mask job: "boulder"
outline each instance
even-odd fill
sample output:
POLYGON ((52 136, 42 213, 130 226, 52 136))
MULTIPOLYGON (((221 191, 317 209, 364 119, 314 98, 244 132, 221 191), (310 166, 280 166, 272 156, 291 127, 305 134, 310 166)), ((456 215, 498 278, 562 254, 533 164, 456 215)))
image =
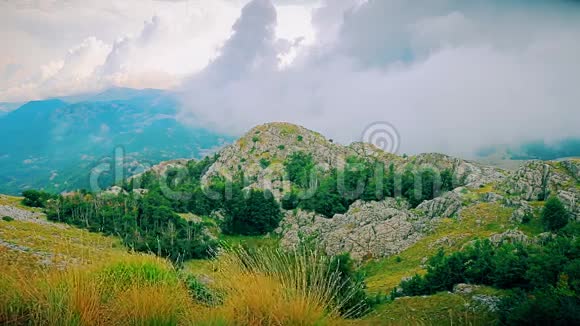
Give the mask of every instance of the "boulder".
POLYGON ((372 202, 366 202, 358 201, 352 204, 348 211, 344 214, 338 214, 329 220, 322 216, 300 210, 288 212, 282 223, 283 236, 281 244, 288 248, 295 248, 301 244, 310 242, 322 248, 327 254, 334 255, 349 252, 353 259, 358 260, 388 256, 399 253, 419 240, 429 228, 428 219, 416 215, 408 210, 406 202, 390 198, 384 201, 372 202))
POLYGON ((527 243, 529 242, 529 238, 522 232, 518 230, 509 230, 502 233, 493 235, 489 238, 493 245, 500 245, 503 243, 517 243, 515 242, 527 243))
POLYGON ((450 217, 458 214, 461 209, 462 204, 461 197, 455 192, 448 192, 443 195, 434 199, 422 202, 416 209, 422 211, 424 215, 430 218, 443 217, 450 217))
POLYGON ((578 221, 580 221, 580 194, 569 191, 559 190, 556 195, 564 205, 570 214, 571 219, 578 221))

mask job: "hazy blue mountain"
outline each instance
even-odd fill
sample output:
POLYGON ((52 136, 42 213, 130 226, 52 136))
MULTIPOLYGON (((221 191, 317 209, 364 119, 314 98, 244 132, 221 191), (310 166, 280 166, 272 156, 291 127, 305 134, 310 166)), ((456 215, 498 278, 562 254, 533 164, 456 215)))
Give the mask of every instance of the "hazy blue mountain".
POLYGON ((563 158, 576 157, 580 157, 580 138, 576 137, 569 137, 552 142, 547 142, 543 140, 528 141, 517 145, 502 145, 504 146, 496 145, 488 146, 480 148, 476 153, 477 157, 502 156, 508 159, 517 160, 529 160, 533 159, 546 160, 553 160, 563 158))
MULTIPOLYGON (((99 93, 30 102, 0 117, 0 193, 17 193, 26 188, 42 188, 53 191, 67 191, 80 188, 88 188, 90 171, 99 165, 101 169, 112 162, 113 153, 124 153, 123 168, 125 175, 138 172, 147 165, 174 158, 198 158, 230 141, 230 138, 205 129, 183 125, 174 118, 179 104, 171 93, 159 90, 138 90, 122 88, 116 88, 99 93)), ((103 174, 99 179, 100 185, 105 186, 112 182, 113 172, 103 174)))
POLYGON ((16 109, 22 105, 22 103, 3 102, 0 102, 0 116, 7 114, 7 113, 16 109))

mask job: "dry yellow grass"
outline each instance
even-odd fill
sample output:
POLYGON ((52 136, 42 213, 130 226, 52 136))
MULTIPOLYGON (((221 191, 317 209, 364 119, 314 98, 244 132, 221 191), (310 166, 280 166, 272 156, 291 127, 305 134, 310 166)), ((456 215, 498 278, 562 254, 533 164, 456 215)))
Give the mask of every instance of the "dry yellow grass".
MULTIPOLYGON (((220 293, 223 299, 219 304, 211 306, 196 301, 180 276, 184 272, 179 271, 168 261, 149 255, 129 253, 120 249, 102 249, 107 253, 89 252, 93 257, 79 264, 69 264, 66 269, 52 268, 30 268, 27 261, 22 260, 12 265, 5 260, 20 256, 6 253, 0 256, 0 262, 3 267, 0 271, 0 324, 26 325, 314 325, 336 325, 344 322, 337 314, 337 306, 332 303, 336 283, 332 278, 322 279, 323 271, 303 265, 314 263, 323 257, 309 256, 292 262, 282 255, 260 255, 251 257, 243 251, 224 253, 218 260, 207 263, 214 266, 211 288, 220 293), (307 285, 306 277, 312 277, 314 281, 307 285)), ((45 249, 49 248, 31 241, 29 245, 37 245, 45 249)), ((96 235, 105 243, 108 238, 96 235)))

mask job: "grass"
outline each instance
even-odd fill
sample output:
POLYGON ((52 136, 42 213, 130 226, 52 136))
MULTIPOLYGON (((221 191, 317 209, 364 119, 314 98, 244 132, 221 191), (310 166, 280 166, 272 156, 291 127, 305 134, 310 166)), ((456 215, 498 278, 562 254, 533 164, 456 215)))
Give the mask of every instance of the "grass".
POLYGON ((426 272, 421 266, 423 261, 436 253, 439 247, 443 247, 448 251, 456 251, 470 241, 480 238, 485 238, 497 233, 503 232, 511 227, 509 219, 514 209, 504 207, 497 203, 480 203, 463 209, 460 219, 452 218, 443 218, 438 221, 433 231, 399 255, 366 263, 363 268, 367 276, 366 282, 370 293, 388 293, 399 284, 403 278, 426 272), (439 239, 446 239, 445 242, 439 239))
POLYGON ((469 296, 444 292, 435 294, 430 296, 408 297, 399 298, 392 302, 379 307, 373 316, 368 317, 368 321, 374 325, 488 325, 493 324, 497 321, 494 313, 487 313, 483 311, 474 311, 470 309, 471 301, 469 296))
POLYGON ((169 262, 156 256, 128 252, 117 239, 58 224, 16 221, 0 222, 0 325, 224 325, 334 325, 346 322, 336 313, 337 307, 332 299, 337 288, 336 278, 317 272, 316 266, 324 266, 323 257, 306 255, 293 261, 270 248, 277 246, 278 238, 224 236, 223 241, 233 245, 249 243, 252 255, 243 249, 226 250, 217 260, 188 261, 180 271, 169 262), (209 306, 193 296, 184 276, 204 274, 210 290, 220 294, 224 301, 220 305, 209 306), (53 261, 47 265, 40 261, 49 256, 53 261))
POLYGON ((3 266, 15 266, 22 269, 39 270, 50 268, 64 269, 67 265, 86 264, 107 260, 114 256, 126 251, 120 240, 112 237, 107 237, 84 230, 49 223, 43 224, 15 220, 10 222, 0 221, 0 245, 0 261, 3 266))
POLYGON ((123 254, 114 258, 111 262, 86 266, 80 266, 62 271, 53 269, 31 274, 16 268, 5 268, 0 271, 0 285, 2 289, 0 299, 0 324, 67 325, 175 325, 185 317, 191 303, 186 289, 178 282, 172 266, 167 262, 151 256, 123 254))
POLYGON ((41 212, 41 209, 37 208, 29 207, 22 204, 23 197, 12 196, 4 195, 0 194, 0 205, 10 206, 15 207, 19 209, 25 210, 33 212, 41 212))
POLYGON ((277 248, 280 240, 278 237, 270 236, 271 237, 263 236, 254 236, 232 235, 228 235, 220 234, 219 240, 227 247, 237 247, 242 246, 246 248, 265 248, 263 247, 272 248, 277 248))
POLYGON ((222 294, 223 300, 220 304, 208 306, 197 301, 190 293, 181 275, 188 272, 177 271, 168 261, 150 255, 121 253, 107 261, 88 265, 78 265, 63 271, 54 269, 33 273, 18 266, 3 267, 0 271, 0 324, 61 325, 339 325, 346 322, 337 313, 339 305, 333 299, 339 285, 337 276, 319 267, 325 265, 324 256, 302 255, 292 261, 288 255, 273 251, 262 251, 258 254, 250 254, 243 250, 226 252, 212 263, 217 267, 212 275, 211 291, 222 294))

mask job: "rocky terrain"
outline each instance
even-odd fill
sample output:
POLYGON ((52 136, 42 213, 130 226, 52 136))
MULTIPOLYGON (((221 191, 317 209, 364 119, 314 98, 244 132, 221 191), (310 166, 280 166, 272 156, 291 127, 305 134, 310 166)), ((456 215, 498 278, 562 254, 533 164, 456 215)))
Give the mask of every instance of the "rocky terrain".
MULTIPOLYGON (((319 170, 344 167, 347 158, 352 156, 369 160, 383 162, 386 166, 393 165, 397 172, 410 168, 431 167, 438 171, 449 168, 460 181, 453 190, 411 208, 405 199, 400 197, 368 202, 358 200, 352 204, 344 214, 337 214, 330 218, 300 209, 285 211, 281 225, 276 231, 283 247, 294 248, 304 244, 315 244, 330 254, 349 252, 357 261, 396 255, 433 233, 441 219, 453 218, 461 222, 465 213, 479 207, 499 209, 509 214, 509 224, 504 231, 517 227, 525 220, 538 215, 542 200, 552 195, 557 196, 571 213, 571 219, 580 219, 580 160, 574 159, 559 161, 528 161, 514 172, 436 153, 430 153, 403 157, 384 152, 371 144, 355 143, 346 146, 335 143, 320 134, 299 126, 286 123, 268 123, 254 128, 234 143, 218 152, 217 159, 202 176, 202 182, 209 182, 215 175, 230 179, 242 171, 250 188, 270 189, 278 200, 293 186, 286 176, 284 163, 290 154, 300 151, 311 154, 319 170)), ((0 215, 10 216, 18 220, 44 223, 37 214, 5 205, 0 205, 0 215)), ((164 175, 169 169, 187 169, 188 159, 178 159, 160 163, 149 170, 158 175, 164 175)), ((485 224, 484 218, 494 219, 492 215, 477 218, 477 225, 485 224)), ((114 194, 124 191, 118 187, 112 187, 108 192, 114 194)))
MULTIPOLYGON (((580 220, 580 159, 570 159, 559 161, 527 161, 515 170, 506 170, 436 153, 430 153, 413 156, 399 156, 384 152, 371 144, 357 143, 341 145, 303 127, 285 123, 269 123, 254 128, 234 143, 219 152, 214 160, 205 161, 210 166, 202 172, 201 182, 207 184, 215 177, 231 179, 243 172, 247 188, 269 189, 278 200, 296 186, 288 178, 284 164, 290 155, 299 151, 312 155, 317 169, 323 172, 333 168, 342 169, 350 157, 372 162, 377 161, 393 167, 397 173, 429 167, 436 171, 450 170, 455 178, 453 189, 436 195, 433 199, 411 204, 403 196, 387 197, 377 201, 356 200, 341 214, 325 216, 300 208, 283 210, 283 217, 278 228, 265 236, 233 236, 220 229, 225 218, 218 208, 208 215, 179 214, 184 219, 211 226, 203 230, 213 239, 233 244, 260 243, 290 249, 304 247, 321 249, 331 256, 349 252, 357 267, 365 272, 366 292, 373 294, 388 293, 413 275, 425 273, 428 260, 441 249, 450 252, 461 250, 478 239, 488 239, 496 246, 506 242, 539 243, 554 235, 542 228, 540 213, 546 198, 556 195, 570 212, 570 219, 580 220)), ((21 198, 0 195, 0 259, 27 267, 64 269, 70 266, 128 256, 117 238, 89 232, 64 224, 49 222, 39 210, 21 206, 21 198)), ((480 318, 484 312, 492 314, 497 312, 502 290, 471 284, 456 284, 452 290, 434 295, 396 298, 393 302, 383 305, 380 318, 408 316, 409 309, 423 313, 417 320, 430 321, 436 313, 440 320, 448 321, 450 311, 480 318)), ((165 176, 171 171, 191 169, 188 159, 176 159, 153 166, 150 170, 154 175, 165 176)), ((195 260, 187 263, 188 268, 203 270, 198 277, 211 283, 216 268, 211 263, 195 260)), ((104 200, 127 192, 123 186, 110 187, 103 195, 104 200)), ((141 189, 137 182, 135 192, 146 194, 149 189, 141 189)), ((139 180, 137 175, 129 180, 139 180)))
POLYGON ((349 252, 354 259, 360 260, 387 256, 400 253, 418 240, 429 228, 428 218, 422 217, 410 211, 406 203, 392 198, 377 202, 366 202, 358 201, 351 205, 348 211, 344 214, 337 214, 331 219, 318 215, 299 210, 287 212, 279 233, 283 234, 282 245, 291 248, 301 243, 311 241, 323 247, 327 253, 334 255, 349 252))
MULTIPOLYGON (((510 212, 510 221, 516 225, 526 218, 538 214, 538 202, 551 195, 558 196, 571 213, 571 218, 580 219, 580 160, 574 159, 559 161, 528 161, 514 171, 506 170, 436 153, 430 153, 402 157, 385 152, 371 144, 355 143, 348 145, 338 144, 318 133, 299 126, 287 123, 269 123, 255 127, 234 143, 218 152, 218 157, 203 176, 202 181, 207 183, 212 177, 219 176, 230 179, 242 172, 250 188, 269 189, 278 200, 292 187, 285 173, 284 161, 292 154, 299 151, 311 154, 319 170, 344 167, 347 158, 352 156, 382 162, 387 166, 392 164, 399 173, 410 167, 416 170, 423 167, 430 167, 438 171, 450 169, 459 181, 455 189, 431 200, 425 201, 412 210, 403 198, 371 202, 355 201, 344 214, 338 214, 330 219, 314 213, 298 209, 285 212, 285 216, 277 232, 281 237, 283 246, 291 248, 307 242, 315 243, 331 254, 350 252, 353 257, 359 260, 395 255, 417 242, 432 230, 441 218, 462 218, 462 211, 480 204, 503 208, 510 212)), ((151 170, 161 175, 169 168, 185 167, 187 160, 176 160, 162 163, 151 170)))

